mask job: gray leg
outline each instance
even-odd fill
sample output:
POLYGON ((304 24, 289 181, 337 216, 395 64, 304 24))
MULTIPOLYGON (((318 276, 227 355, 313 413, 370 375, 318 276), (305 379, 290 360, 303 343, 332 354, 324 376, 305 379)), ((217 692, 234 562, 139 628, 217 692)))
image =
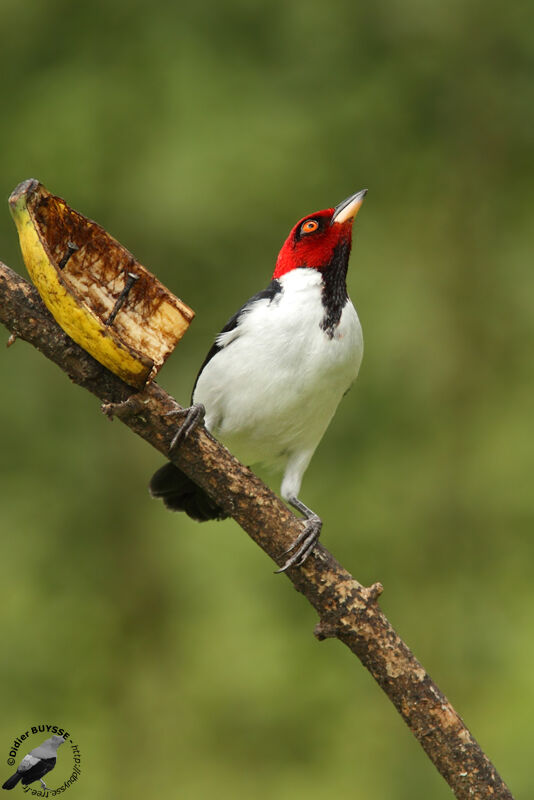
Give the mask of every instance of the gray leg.
POLYGON ((168 412, 166 416, 171 416, 185 417, 181 425, 171 441, 169 452, 172 453, 190 434, 197 426, 203 422, 205 415, 205 407, 199 403, 186 408, 168 412))
POLYGON ((285 553, 293 553, 282 567, 275 572, 277 573, 284 572, 293 565, 300 566, 305 562, 317 543, 319 538, 322 526, 322 520, 310 509, 296 497, 290 497, 287 501, 290 505, 301 513, 306 520, 305 527, 291 546, 285 553))

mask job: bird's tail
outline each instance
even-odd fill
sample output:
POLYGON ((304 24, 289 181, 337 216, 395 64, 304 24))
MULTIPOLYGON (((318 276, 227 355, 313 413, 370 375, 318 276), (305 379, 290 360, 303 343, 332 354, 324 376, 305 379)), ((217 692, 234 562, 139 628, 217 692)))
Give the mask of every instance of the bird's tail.
POLYGON ((207 493, 196 484, 172 463, 169 462, 155 472, 150 481, 149 489, 153 497, 162 499, 166 507, 174 511, 183 511, 194 520, 201 522, 209 520, 221 520, 227 518, 227 514, 209 497, 207 493))
POLYGON ((14 788, 21 778, 21 774, 18 772, 14 773, 9 779, 4 782, 2 788, 8 790, 14 788))

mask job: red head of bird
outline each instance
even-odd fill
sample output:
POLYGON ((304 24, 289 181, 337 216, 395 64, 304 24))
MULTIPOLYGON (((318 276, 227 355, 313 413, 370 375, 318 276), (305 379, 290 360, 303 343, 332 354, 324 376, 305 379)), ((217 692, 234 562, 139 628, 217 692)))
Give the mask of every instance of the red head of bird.
POLYGON ((363 190, 347 198, 335 208, 326 209, 304 217, 294 226, 279 253, 273 278, 279 278, 292 270, 299 268, 313 268, 319 270, 326 270, 342 249, 347 262, 350 251, 353 222, 368 190, 363 190))

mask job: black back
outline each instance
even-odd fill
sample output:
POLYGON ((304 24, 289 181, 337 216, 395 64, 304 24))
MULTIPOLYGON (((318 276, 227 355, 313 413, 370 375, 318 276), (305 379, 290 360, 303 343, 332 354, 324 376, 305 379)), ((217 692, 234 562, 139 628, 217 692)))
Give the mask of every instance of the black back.
POLYGON ((28 770, 23 773, 21 780, 22 785, 27 785, 41 778, 46 774, 53 769, 56 763, 56 757, 45 759, 41 759, 28 770))

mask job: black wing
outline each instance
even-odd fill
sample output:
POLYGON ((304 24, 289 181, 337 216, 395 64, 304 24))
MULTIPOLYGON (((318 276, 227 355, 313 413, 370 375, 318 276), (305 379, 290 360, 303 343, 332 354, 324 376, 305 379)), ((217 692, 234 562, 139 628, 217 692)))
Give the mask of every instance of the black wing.
MULTIPOLYGON (((222 329, 219 335, 234 330, 237 326, 244 312, 250 308, 257 301, 263 299, 267 299, 271 302, 282 290, 282 286, 278 280, 274 279, 267 287, 250 298, 228 321, 222 329)), ((192 392, 193 397, 197 383, 201 373, 209 362, 223 347, 216 340, 206 355, 195 380, 192 392)))
POLYGON ((23 785, 27 785, 41 778, 46 774, 53 769, 56 763, 56 757, 53 758, 41 759, 22 775, 21 782, 23 785))

